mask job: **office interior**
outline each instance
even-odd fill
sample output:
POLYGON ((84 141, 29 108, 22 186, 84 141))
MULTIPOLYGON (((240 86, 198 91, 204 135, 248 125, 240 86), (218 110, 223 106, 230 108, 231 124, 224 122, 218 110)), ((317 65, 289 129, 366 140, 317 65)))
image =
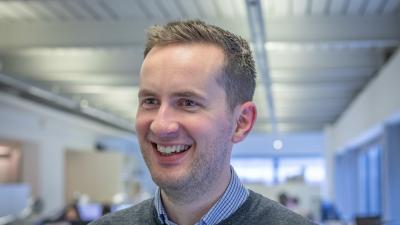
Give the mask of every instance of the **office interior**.
POLYGON ((257 87, 254 100, 258 108, 258 119, 254 129, 244 141, 234 146, 231 162, 243 183, 249 188, 279 202, 319 224, 400 224, 400 69, 400 0, 136 0, 12 0, 0 2, 0 224, 56 224, 71 204, 75 204, 82 223, 98 218, 106 211, 115 211, 135 204, 152 196, 156 188, 142 159, 134 128, 139 74, 147 26, 183 19, 200 19, 227 29, 242 36, 249 41, 256 59, 258 74, 257 87))

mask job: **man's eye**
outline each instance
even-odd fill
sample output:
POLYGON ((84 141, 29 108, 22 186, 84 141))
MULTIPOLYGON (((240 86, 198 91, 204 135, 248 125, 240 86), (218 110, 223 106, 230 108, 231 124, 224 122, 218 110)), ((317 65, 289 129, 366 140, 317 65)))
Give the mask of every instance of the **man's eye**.
POLYGON ((158 105, 159 103, 157 99, 153 98, 146 98, 142 100, 141 105, 145 108, 150 108, 158 105))
POLYGON ((197 106, 197 103, 195 101, 186 99, 184 100, 183 101, 183 105, 189 107, 197 106))
POLYGON ((193 110, 197 109, 199 106, 199 104, 195 101, 188 99, 182 99, 179 103, 180 106, 186 109, 193 110))
POLYGON ((157 100, 155 99, 150 99, 152 98, 148 99, 144 99, 143 102, 145 104, 157 104, 157 100))

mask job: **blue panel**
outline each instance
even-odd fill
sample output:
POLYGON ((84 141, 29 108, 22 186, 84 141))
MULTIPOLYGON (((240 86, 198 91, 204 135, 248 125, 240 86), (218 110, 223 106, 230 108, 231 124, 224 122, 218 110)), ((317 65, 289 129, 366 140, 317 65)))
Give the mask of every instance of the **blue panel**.
POLYGON ((385 132, 384 137, 385 143, 384 148, 382 152, 382 164, 383 172, 382 170, 384 189, 383 188, 384 195, 383 201, 384 217, 385 221, 400 221, 400 155, 400 124, 389 124, 385 126, 385 132))

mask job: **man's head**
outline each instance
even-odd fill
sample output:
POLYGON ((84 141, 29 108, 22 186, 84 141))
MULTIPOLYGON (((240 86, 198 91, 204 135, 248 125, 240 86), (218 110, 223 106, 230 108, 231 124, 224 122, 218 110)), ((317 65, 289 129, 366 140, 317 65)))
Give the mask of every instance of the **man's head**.
MULTIPOLYGON (((250 102, 254 89, 254 73, 243 74, 236 71, 228 72, 239 65, 227 66, 228 59, 242 65, 247 63, 239 62, 241 58, 252 63, 251 56, 242 56, 250 53, 249 49, 243 50, 241 46, 247 46, 243 40, 216 27, 207 25, 200 22, 181 22, 167 25, 169 31, 165 34, 161 35, 162 31, 152 31, 149 40, 152 44, 148 44, 141 70, 140 78, 139 105, 136 117, 136 129, 143 156, 151 173, 153 179, 167 195, 176 201, 189 202, 207 193, 217 194, 223 192, 230 178, 230 156, 233 144, 244 139, 252 128, 256 117, 256 109, 254 103, 250 102), (229 55, 221 44, 216 44, 218 38, 214 37, 214 42, 191 38, 186 41, 167 41, 169 36, 186 36, 180 31, 176 31, 170 26, 197 26, 201 28, 185 30, 186 34, 206 36, 210 39, 218 34, 220 38, 230 39, 223 42, 230 51, 237 53, 229 55), (250 91, 244 88, 244 84, 239 82, 247 82, 252 87, 250 91), (161 40, 160 36, 165 36, 162 42, 153 40, 161 40), (246 91, 244 96, 241 90, 246 91), (201 32, 195 30, 202 28, 201 32), (196 33, 206 33, 201 35, 196 33), (226 44, 232 42, 236 44, 226 44)), ((166 28, 152 28, 161 30, 166 28)))
POLYGON ((144 58, 154 46, 163 46, 173 44, 206 43, 213 44, 219 47, 223 50, 225 57, 223 68, 221 68, 221 76, 216 79, 225 90, 229 107, 232 111, 238 105, 244 102, 252 100, 254 94, 256 73, 254 60, 246 40, 228 31, 222 29, 216 26, 210 25, 200 21, 186 21, 182 22, 171 22, 164 26, 154 26, 149 29, 148 34, 148 38, 144 54, 144 58))

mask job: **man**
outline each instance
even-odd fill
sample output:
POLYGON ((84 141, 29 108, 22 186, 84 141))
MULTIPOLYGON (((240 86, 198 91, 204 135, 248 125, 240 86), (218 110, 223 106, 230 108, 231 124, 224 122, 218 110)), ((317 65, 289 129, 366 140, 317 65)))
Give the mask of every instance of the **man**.
POLYGON ((242 141, 251 130, 256 120, 256 107, 252 100, 255 87, 255 66, 247 41, 223 29, 197 21, 172 22, 164 26, 155 26, 150 29, 140 76, 139 105, 136 117, 136 129, 143 155, 154 181, 159 187, 154 197, 128 209, 117 212, 104 217, 91 224, 169 224, 187 225, 236 224, 294 224, 299 225, 312 223, 272 201, 244 188, 230 164, 230 158, 233 144, 242 141))

